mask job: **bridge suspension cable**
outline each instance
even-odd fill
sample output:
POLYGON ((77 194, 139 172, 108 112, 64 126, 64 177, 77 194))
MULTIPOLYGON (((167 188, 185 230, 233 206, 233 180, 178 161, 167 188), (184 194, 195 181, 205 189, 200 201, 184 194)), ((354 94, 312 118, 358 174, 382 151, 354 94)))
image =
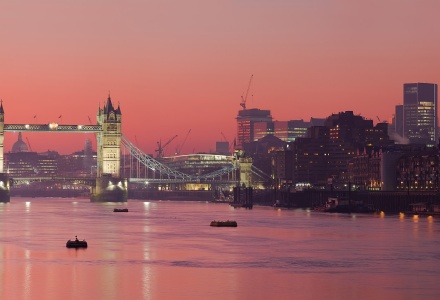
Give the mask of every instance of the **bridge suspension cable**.
POLYGON ((148 168, 154 171, 158 171, 162 175, 168 176, 168 179, 175 178, 173 179, 192 180, 193 176, 174 170, 154 159, 150 156, 145 153, 140 149, 132 143, 122 134, 121 142, 125 148, 129 151, 132 156, 138 160, 142 164, 148 168))
POLYGON ((271 176, 267 174, 258 168, 254 165, 252 165, 251 170, 252 173, 258 176, 263 179, 270 179, 271 177, 271 176))
POLYGON ((233 172, 239 168, 239 165, 234 163, 213 172, 197 176, 184 173, 173 169, 158 161, 149 155, 145 153, 135 145, 131 142, 122 134, 121 141, 122 145, 129 151, 130 155, 147 168, 155 172, 158 171, 161 176, 165 176, 169 179, 175 180, 179 180, 183 182, 189 182, 212 181, 217 178, 221 180, 221 177, 226 174, 233 172))

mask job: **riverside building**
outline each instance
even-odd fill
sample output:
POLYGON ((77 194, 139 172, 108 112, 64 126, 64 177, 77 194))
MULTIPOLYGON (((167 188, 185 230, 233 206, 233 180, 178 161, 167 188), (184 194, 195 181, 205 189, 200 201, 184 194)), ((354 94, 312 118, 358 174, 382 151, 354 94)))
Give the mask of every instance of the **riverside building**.
MULTIPOLYGON (((318 186, 325 186, 330 183, 335 187, 338 184, 346 185, 349 174, 348 165, 361 152, 369 153, 373 150, 386 146, 391 146, 394 142, 388 138, 388 127, 387 123, 379 123, 374 126, 373 121, 366 119, 359 115, 354 115, 352 111, 347 111, 329 116, 324 123, 324 126, 313 126, 309 129, 307 138, 297 138, 291 145, 291 152, 293 156, 292 165, 293 165, 292 180, 293 183, 306 183, 318 186)), ((379 172, 376 168, 374 173, 378 175, 372 176, 367 174, 368 180, 361 178, 364 186, 372 186, 377 187, 379 172), (370 182, 374 179, 374 185, 370 182)), ((275 170, 281 170, 290 166, 277 166, 275 170)), ((365 169, 362 166, 352 170, 352 172, 365 169)), ((279 163, 287 162, 290 164, 289 160, 278 160, 279 163)), ((359 164, 365 164, 365 159, 359 160, 359 164)), ((284 182, 281 177, 280 183, 284 182)))
POLYGON ((54 151, 49 151, 42 153, 30 152, 27 144, 23 141, 21 132, 19 132, 17 141, 13 144, 11 152, 5 154, 5 169, 11 178, 18 177, 36 177, 53 176, 57 174, 57 163, 58 153, 54 151))

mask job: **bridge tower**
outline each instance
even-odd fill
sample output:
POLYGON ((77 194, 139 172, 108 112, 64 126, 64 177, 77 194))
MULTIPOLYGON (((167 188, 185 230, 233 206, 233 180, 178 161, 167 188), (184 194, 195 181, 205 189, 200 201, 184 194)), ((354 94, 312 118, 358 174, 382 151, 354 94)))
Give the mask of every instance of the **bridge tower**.
POLYGON ((7 173, 4 173, 4 111, 1 99, 0 101, 0 202, 10 202, 10 189, 9 178, 7 173))
POLYGON ((115 109, 109 96, 103 109, 99 108, 97 116, 97 123, 102 126, 102 131, 97 134, 97 176, 100 177, 105 174, 110 174, 114 177, 119 177, 120 173, 120 156, 121 130, 121 111, 119 106, 115 109))
POLYGON ((238 164, 240 172, 240 181, 239 179, 240 186, 247 187, 252 187, 252 158, 250 157, 246 157, 245 152, 242 150, 235 150, 233 154, 235 163, 238 164))
POLYGON ((121 153, 120 149, 121 139, 121 110, 119 106, 115 108, 112 103, 110 96, 109 96, 106 103, 103 108, 99 107, 97 117, 97 124, 102 126, 102 131, 97 133, 97 171, 96 188, 92 190, 91 200, 102 202, 120 202, 127 201, 127 180, 120 177, 120 159, 121 153))
POLYGON ((252 185, 252 170, 251 172, 252 164, 252 158, 248 157, 243 157, 239 159, 240 173, 240 184, 243 185, 248 188, 253 186, 252 185))

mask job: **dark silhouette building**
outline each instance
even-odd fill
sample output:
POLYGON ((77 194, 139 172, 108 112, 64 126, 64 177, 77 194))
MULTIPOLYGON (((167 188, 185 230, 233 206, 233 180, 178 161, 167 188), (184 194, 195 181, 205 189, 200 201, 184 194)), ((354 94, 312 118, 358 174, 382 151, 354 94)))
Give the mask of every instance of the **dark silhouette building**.
POLYGON ((404 120, 404 116, 403 105, 396 105, 395 110, 395 114, 393 122, 394 124, 394 132, 395 134, 391 137, 399 144, 404 144, 409 142, 410 141, 405 141, 404 134, 404 123, 403 125, 404 120))
POLYGON ((440 169, 439 164, 439 152, 437 148, 426 149, 404 154, 397 161, 397 189, 411 191, 411 190, 420 191, 429 190, 438 192, 440 187, 439 184, 440 169))
MULTIPOLYGON (((350 180, 349 168, 349 163, 360 153, 369 153, 372 151, 378 151, 381 147, 393 145, 393 141, 388 138, 388 123, 379 123, 374 126, 373 122, 362 117, 354 115, 352 111, 347 111, 329 116, 324 123, 324 126, 313 126, 309 129, 307 138, 297 138, 291 145, 291 150, 293 170, 292 175, 294 184, 299 183, 306 183, 324 187, 329 185, 344 184, 350 180)), ((280 166, 275 168, 282 169, 280 166)))

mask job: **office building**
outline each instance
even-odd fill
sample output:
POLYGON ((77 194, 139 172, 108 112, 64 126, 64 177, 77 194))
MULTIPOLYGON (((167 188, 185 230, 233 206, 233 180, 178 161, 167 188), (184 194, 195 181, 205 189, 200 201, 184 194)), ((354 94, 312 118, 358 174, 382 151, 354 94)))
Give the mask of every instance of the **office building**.
POLYGON ((301 120, 280 121, 262 122, 258 122, 254 123, 254 142, 259 140, 267 135, 273 135, 285 142, 291 142, 295 141, 298 137, 306 137, 308 130, 311 126, 311 122, 307 122, 301 119, 301 120))
POLYGON ((403 133, 405 138, 412 144, 424 144, 428 146, 434 146, 437 142, 438 133, 437 132, 438 128, 437 119, 438 115, 437 110, 437 84, 427 83, 405 83, 403 89, 403 133))
POLYGON ((236 149, 244 149, 244 144, 254 141, 254 124, 258 122, 272 122, 272 117, 269 110, 262 110, 254 108, 255 109, 248 109, 240 110, 237 117, 237 142, 236 149))
POLYGON ((280 139, 287 142, 293 142, 296 138, 301 137, 306 137, 307 135, 308 128, 310 128, 310 123, 302 120, 292 120, 288 121, 274 121, 274 135, 280 139))
POLYGON ((266 136, 269 135, 273 135, 274 133, 274 122, 257 122, 255 123, 254 124, 254 137, 253 142, 256 141, 260 140, 266 136))

